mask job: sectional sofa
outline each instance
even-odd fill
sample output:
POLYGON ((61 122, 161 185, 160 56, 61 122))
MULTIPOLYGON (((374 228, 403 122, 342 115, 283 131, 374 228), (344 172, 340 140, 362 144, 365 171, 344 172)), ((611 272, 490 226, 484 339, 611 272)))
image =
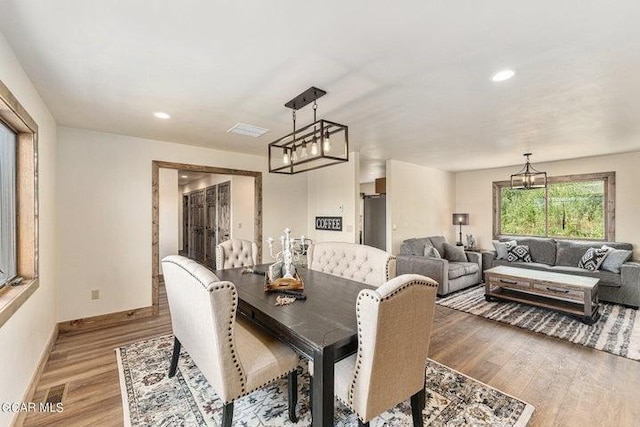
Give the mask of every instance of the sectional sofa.
POLYGON ((606 245, 612 248, 633 251, 633 247, 630 243, 585 241, 578 241, 548 238, 518 237, 503 236, 499 241, 504 242, 515 240, 518 245, 528 246, 532 262, 515 261, 511 262, 505 259, 498 259, 495 251, 482 251, 482 266, 484 270, 500 265, 506 265, 523 268, 547 271, 599 278, 599 299, 636 308, 640 307, 640 263, 630 260, 623 263, 619 268, 619 273, 600 269, 593 271, 578 267, 579 261, 589 248, 599 248, 606 245))

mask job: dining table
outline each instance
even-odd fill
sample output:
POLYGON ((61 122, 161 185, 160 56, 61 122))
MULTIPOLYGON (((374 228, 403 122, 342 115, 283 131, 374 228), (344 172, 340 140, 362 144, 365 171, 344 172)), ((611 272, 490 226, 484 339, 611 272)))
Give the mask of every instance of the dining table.
POLYGON ((356 301, 359 292, 364 289, 374 289, 374 287, 363 283, 305 268, 299 267, 297 271, 304 284, 305 300, 299 300, 287 305, 275 306, 278 292, 265 292, 265 273, 268 269, 268 264, 252 267, 253 273, 247 273, 244 267, 229 269, 215 270, 214 274, 222 281, 229 281, 235 284, 238 295, 238 314, 257 325, 293 348, 300 354, 313 362, 312 402, 313 408, 312 426, 332 426, 334 414, 334 363, 356 352, 358 342, 356 312, 356 301))

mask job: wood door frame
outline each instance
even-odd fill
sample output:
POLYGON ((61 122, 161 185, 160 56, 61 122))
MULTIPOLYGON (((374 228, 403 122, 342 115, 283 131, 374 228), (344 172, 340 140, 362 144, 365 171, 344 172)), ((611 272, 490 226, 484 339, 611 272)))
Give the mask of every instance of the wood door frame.
POLYGON ((209 166, 178 163, 165 161, 152 160, 152 225, 152 311, 155 316, 159 313, 159 237, 159 206, 160 202, 159 189, 159 172, 160 168, 182 170, 192 172, 206 173, 226 175, 249 176, 254 178, 254 208, 255 212, 254 229, 254 240, 258 247, 257 262, 261 263, 262 241, 262 172, 233 169, 209 166))

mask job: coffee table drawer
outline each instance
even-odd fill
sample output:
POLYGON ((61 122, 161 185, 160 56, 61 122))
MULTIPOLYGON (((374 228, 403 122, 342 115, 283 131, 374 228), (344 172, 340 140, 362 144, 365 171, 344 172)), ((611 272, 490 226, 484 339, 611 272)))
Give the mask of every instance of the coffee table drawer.
POLYGON ((579 290, 569 289, 563 287, 558 285, 541 283, 532 283, 532 289, 536 291, 537 293, 551 295, 557 297, 565 298, 580 301, 584 300, 584 292, 579 290))
POLYGON ((503 278, 491 276, 490 281, 490 285, 493 286, 512 288, 525 289, 531 289, 531 284, 529 281, 516 278, 503 278))

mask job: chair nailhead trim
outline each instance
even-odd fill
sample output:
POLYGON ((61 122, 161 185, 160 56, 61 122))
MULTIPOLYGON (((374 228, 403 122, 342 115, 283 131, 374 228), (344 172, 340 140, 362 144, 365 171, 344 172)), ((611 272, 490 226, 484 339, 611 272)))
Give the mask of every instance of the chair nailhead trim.
MULTIPOLYGON (((348 395, 348 402, 343 402, 354 411, 353 402, 356 384, 357 382, 361 367, 363 354, 364 342, 362 338, 361 320, 361 316, 360 312, 361 308, 361 303, 364 298, 369 298, 375 302, 379 303, 390 299, 406 288, 414 285, 431 287, 437 289, 438 284, 431 280, 413 280, 401 286, 392 293, 382 298, 378 298, 376 290, 369 290, 361 292, 358 296, 356 307, 356 311, 358 328, 358 347, 355 371, 348 395)), ((359 415, 358 413, 359 418, 362 419, 359 415)))

